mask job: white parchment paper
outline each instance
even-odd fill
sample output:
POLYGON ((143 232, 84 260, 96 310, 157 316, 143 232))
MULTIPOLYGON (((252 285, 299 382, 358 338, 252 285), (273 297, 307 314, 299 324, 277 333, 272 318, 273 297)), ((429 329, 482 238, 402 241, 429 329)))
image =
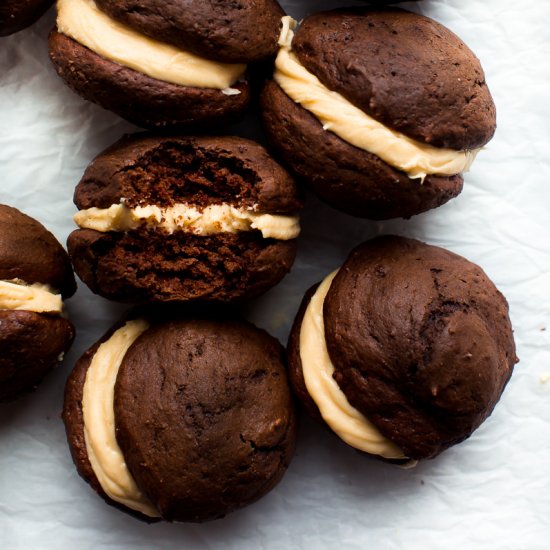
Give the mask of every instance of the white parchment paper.
MULTIPOLYGON (((469 440, 408 472, 363 457, 308 420, 302 422, 297 454, 280 486, 259 502, 221 520, 202 525, 146 525, 109 507, 77 476, 69 454, 60 415, 64 382, 76 359, 116 320, 124 308, 93 295, 82 285, 67 305, 79 335, 62 365, 33 394, 0 409, 0 549, 176 548, 268 549, 430 549, 434 548, 541 549, 550 548, 550 380, 550 328, 550 3, 544 0, 425 0, 404 5, 437 19, 462 37, 481 59, 498 109, 498 133, 467 174, 463 194, 443 207, 407 221, 369 222, 337 213, 311 197, 305 210, 298 259, 290 275, 267 295, 247 307, 248 317, 284 341, 304 290, 340 264, 352 247, 378 233, 398 233, 448 248, 481 265, 509 300, 520 362, 495 412, 469 440)), ((54 19, 52 11, 32 28, 0 41, 0 202, 13 205, 44 223, 63 243, 73 227, 72 191, 92 157, 134 127, 115 116, 78 98, 56 77, 47 57, 46 37, 54 19)), ((346 2, 288 0, 282 5, 295 17, 346 2)), ((246 123, 228 131, 251 137, 259 136, 253 114, 246 123)))

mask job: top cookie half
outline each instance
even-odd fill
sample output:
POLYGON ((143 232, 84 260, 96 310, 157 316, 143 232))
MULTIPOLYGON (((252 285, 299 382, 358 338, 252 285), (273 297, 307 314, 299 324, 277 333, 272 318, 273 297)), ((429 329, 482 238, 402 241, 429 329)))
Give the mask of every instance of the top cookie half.
POLYGON ((229 63, 248 63, 266 58, 276 53, 281 18, 285 13, 275 0, 236 0, 231 2, 186 0, 96 0, 96 5, 113 19, 151 38, 165 42, 203 57, 229 63))
POLYGON ((453 32, 430 18, 398 9, 345 9, 313 15, 307 18, 300 27, 292 43, 292 49, 301 64, 331 90, 339 93, 360 109, 385 125, 421 142, 438 147, 459 150, 469 150, 483 146, 490 140, 496 130, 496 110, 480 62, 471 50, 453 32))
POLYGON ((481 147, 491 139, 496 127, 495 107, 479 61, 467 46, 452 32, 429 18, 399 9, 357 9, 334 10, 307 17, 293 33, 293 23, 285 18, 273 80, 266 85, 262 97, 263 119, 268 138, 288 166, 326 202, 350 214, 377 219, 408 217, 438 206, 459 194, 462 187, 462 173, 468 170, 481 147))

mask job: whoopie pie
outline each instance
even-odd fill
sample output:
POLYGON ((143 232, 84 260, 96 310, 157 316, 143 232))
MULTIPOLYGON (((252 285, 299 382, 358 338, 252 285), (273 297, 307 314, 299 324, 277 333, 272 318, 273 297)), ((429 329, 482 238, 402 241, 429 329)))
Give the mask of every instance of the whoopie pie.
POLYGON ((293 36, 291 18, 285 18, 273 80, 267 83, 262 94, 263 121, 270 142, 287 165, 322 199, 332 206, 353 215, 375 219, 411 216, 443 204, 460 193, 463 183, 462 172, 468 169, 476 154, 491 138, 496 128, 495 109, 479 60, 455 34, 430 18, 400 9, 346 8, 316 14, 305 18, 293 36))
POLYGON ((260 498, 273 488, 284 474, 293 454, 296 436, 296 420, 285 368, 285 353, 279 342, 264 331, 244 321, 227 319, 220 315, 214 318, 154 316, 148 315, 131 318, 115 327, 83 355, 67 381, 63 415, 70 449, 79 474, 110 504, 147 521, 165 520, 200 522, 221 517, 260 498))
POLYGON ((124 302, 185 302, 202 301, 228 303, 256 297, 274 285, 289 271, 296 253, 296 238, 299 232, 298 213, 302 206, 302 201, 294 182, 287 172, 272 159, 263 147, 249 140, 235 137, 162 137, 139 134, 125 137, 102 153, 90 164, 75 191, 74 199, 79 211, 74 218, 80 228, 69 235, 68 250, 77 274, 95 292, 106 298, 124 302))
POLYGON ((507 302, 479 266, 447 250, 402 237, 387 236, 368 241, 354 249, 338 271, 330 275, 306 294, 291 332, 288 350, 292 385, 308 413, 324 423, 349 445, 369 454, 400 462, 434 457, 449 447, 466 439, 491 414, 507 383, 517 360, 507 302))
POLYGON ((186 128, 225 124, 240 118, 250 99, 250 88, 246 75, 247 64, 267 58, 275 53, 283 12, 276 0, 237 0, 233 2, 182 0, 163 2, 156 0, 58 0, 57 5, 58 14, 56 27, 51 33, 49 43, 50 57, 58 73, 75 92, 132 122, 146 128, 186 128))
POLYGON ((34 389, 50 369, 62 360, 64 353, 69 349, 74 337, 74 327, 64 316, 62 299, 74 294, 76 286, 70 262, 66 252, 55 238, 41 223, 12 207, 0 204, 0 401, 12 400, 24 393, 34 389))

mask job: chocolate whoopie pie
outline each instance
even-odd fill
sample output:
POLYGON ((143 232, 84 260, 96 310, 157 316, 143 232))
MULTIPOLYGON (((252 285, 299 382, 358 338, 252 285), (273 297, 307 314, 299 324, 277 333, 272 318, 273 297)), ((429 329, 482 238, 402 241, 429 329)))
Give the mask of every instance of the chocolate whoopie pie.
POLYGON ((70 297, 76 290, 75 280, 67 254, 52 234, 36 220, 9 206, 0 205, 0 401, 12 400, 21 394, 35 388, 49 369, 59 362, 72 343, 74 336, 74 329, 70 322, 62 316, 62 298, 70 297))
POLYGON ((31 25, 40 18, 53 3, 53 0, 3 0, 0 3, 0 36, 7 36, 17 32, 31 25))
POLYGON ((438 23, 426 17, 399 9, 345 8, 306 17, 293 37, 292 24, 286 17, 273 80, 267 83, 262 94, 263 121, 270 142, 288 166, 325 202, 349 214, 376 219, 411 216, 443 204, 460 193, 463 183, 462 172, 468 169, 478 150, 491 139, 496 127, 495 108, 478 59, 456 35, 438 23))
POLYGON ((388 236, 368 241, 353 250, 341 268, 306 294, 291 332, 288 349, 292 385, 308 413, 327 424, 342 439, 359 450, 393 460, 432 458, 451 446, 467 438, 491 413, 511 375, 517 359, 506 300, 478 266, 451 252, 410 239, 388 236))
POLYGON ((247 64, 267 58, 276 52, 283 11, 275 0, 238 0, 231 2, 176 0, 167 3, 156 0, 96 0, 58 0, 57 28, 50 35, 49 46, 51 59, 58 73, 75 92, 134 123, 147 128, 184 128, 231 123, 242 115, 250 99, 250 88, 245 75, 247 64))
POLYGON ((246 321, 222 320, 218 317, 215 321, 202 318, 172 319, 135 318, 117 326, 84 354, 67 381, 63 417, 73 459, 80 475, 110 504, 148 521, 159 520, 200 522, 221 517, 260 498, 273 488, 285 472, 294 451, 296 432, 296 421, 286 375, 284 350, 276 339, 246 321))
POLYGON ((80 211, 74 218, 80 228, 68 237, 68 250, 77 274, 96 293, 110 299, 126 302, 184 302, 195 301, 232 302, 257 296, 276 284, 290 269, 296 253, 296 237, 299 233, 298 212, 302 204, 295 185, 288 173, 271 159, 263 147, 246 139, 234 137, 157 137, 140 134, 125 137, 101 154, 90 164, 76 189, 74 199, 80 211))

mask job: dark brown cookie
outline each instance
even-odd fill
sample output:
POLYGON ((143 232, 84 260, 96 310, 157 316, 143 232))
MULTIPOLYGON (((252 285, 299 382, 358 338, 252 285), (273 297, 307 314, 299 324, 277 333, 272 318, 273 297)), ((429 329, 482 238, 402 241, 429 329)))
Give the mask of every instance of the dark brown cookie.
MULTIPOLYGON (((296 432, 296 421, 288 387, 284 363, 284 351, 278 342, 264 331, 242 321, 213 321, 195 318, 152 322, 152 326, 140 335, 126 352, 119 370, 114 391, 114 409, 117 440, 128 468, 137 485, 164 519, 171 521, 204 521, 217 518, 256 500, 271 490, 284 474, 294 451, 296 432)), ((88 458, 82 410, 83 389, 88 368, 99 346, 99 342, 81 358, 67 382, 63 418, 72 455, 80 475, 93 486, 107 502, 135 515, 130 509, 111 500, 101 487, 88 458)), ((113 330, 101 340, 109 340, 113 330)))
POLYGON ((325 202, 338 209, 352 215, 374 219, 406 218, 441 205, 460 194, 463 184, 462 175, 446 176, 428 175, 421 185, 418 180, 411 180, 405 173, 395 169, 375 155, 351 145, 332 133, 325 131, 320 123, 313 115, 291 100, 274 81, 270 81, 264 88, 261 99, 264 125, 269 141, 278 152, 287 165, 325 202))
MULTIPOLYGON (((34 389, 47 371, 60 361, 64 353, 69 349, 74 337, 74 330, 70 322, 60 316, 60 312, 38 312, 21 309, 10 309, 9 299, 0 311, 0 401, 11 400, 23 393, 34 389)), ((0 204, 0 281, 24 286, 36 284, 48 285, 53 293, 59 293, 65 298, 69 297, 77 290, 69 258, 57 240, 42 224, 12 207, 0 204)))
POLYGON ((80 96, 99 105, 140 126, 147 128, 194 128, 207 126, 228 124, 235 121, 241 117, 250 99, 250 87, 246 81, 236 83, 231 86, 241 93, 234 95, 227 95, 217 89, 182 86, 158 80, 105 59, 70 38, 52 30, 49 39, 49 47, 50 57, 59 76, 80 96))
POLYGON ((395 8, 376 10, 359 8, 337 10, 315 14, 304 19, 292 43, 292 48, 302 64, 328 88, 341 94, 362 110, 387 126, 421 142, 439 147, 464 150, 480 147, 490 140, 496 128, 495 108, 479 61, 468 47, 450 30, 430 18, 395 8))
MULTIPOLYGON (((414 240, 397 237, 381 237, 363 244, 352 252, 333 281, 324 302, 325 337, 329 355, 335 370, 333 377, 351 405, 357 409, 409 458, 432 458, 449 447, 467 438, 491 413, 510 377, 517 360, 506 300, 478 266, 455 254, 414 240)), ((290 358, 293 382, 301 395, 305 390, 299 348, 303 312, 297 319, 290 340, 290 358)), ((319 412, 308 402, 308 408, 315 415, 319 412)))
MULTIPOLYGON (((452 32, 429 18, 399 9, 347 8, 313 15, 305 18, 296 32, 291 47, 297 61, 329 90, 339 94, 355 107, 378 122, 423 146, 451 149, 459 153, 475 150, 489 141, 496 128, 495 109, 479 60, 452 32)), ((428 175, 422 180, 415 171, 406 172, 407 158, 386 161, 349 143, 321 123, 315 116, 293 100, 275 83, 269 82, 262 93, 262 117, 269 141, 287 165, 325 202, 349 214, 373 219, 406 218, 438 206, 459 194, 462 187, 461 163, 453 174, 449 168, 436 175, 437 168, 426 169, 428 175)))
POLYGON ((29 391, 34 390, 46 373, 62 359, 63 355, 70 347, 74 338, 74 329, 70 322, 62 317, 37 313, 30 311, 16 311, 0 310, 0 401, 10 401, 29 391))
POLYGON ((96 3, 100 9, 113 18, 154 39, 170 43, 180 48, 204 57, 227 63, 248 63, 261 60, 276 53, 281 22, 284 12, 275 0, 236 0, 231 2, 184 0, 174 0, 162 2, 158 0, 98 0, 96 3))
POLYGON ((0 4, 0 36, 6 36, 19 31, 31 25, 41 17, 49 7, 53 4, 53 0, 3 0, 0 4))
POLYGON ((68 297, 75 293, 76 285, 68 256, 65 251, 53 235, 39 222, 16 209, 6 205, 0 205, 0 280, 21 279, 28 284, 39 283, 50 285, 54 289, 62 293, 63 297, 68 297))
MULTIPOLYGON (((78 229, 69 236, 68 249, 77 273, 94 292, 111 299, 130 302, 207 301, 229 302, 257 296, 278 282, 290 270, 296 250, 295 239, 264 238, 260 231, 221 232, 209 235, 138 227, 134 230, 101 232, 90 229, 78 229)), ((272 160, 261 146, 241 138, 201 138, 179 137, 164 138, 138 135, 126 137, 97 157, 88 168, 75 192, 75 204, 82 210, 94 207, 105 209, 123 202, 129 208, 150 205, 161 207, 183 204, 202 210, 213 205, 228 205, 267 214, 293 216, 302 206, 295 184, 285 171, 272 160)))

